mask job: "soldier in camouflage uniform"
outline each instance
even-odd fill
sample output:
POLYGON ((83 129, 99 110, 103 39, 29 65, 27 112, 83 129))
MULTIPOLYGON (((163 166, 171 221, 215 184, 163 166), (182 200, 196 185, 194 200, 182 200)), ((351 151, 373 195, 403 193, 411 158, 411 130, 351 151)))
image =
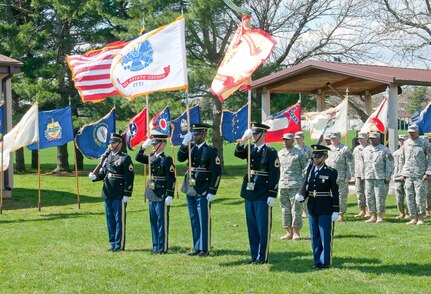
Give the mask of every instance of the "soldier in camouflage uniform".
POLYGON ((351 177, 354 166, 353 155, 349 148, 343 144, 340 143, 341 136, 340 132, 332 132, 331 135, 331 145, 328 147, 331 149, 328 153, 328 158, 325 163, 330 167, 338 171, 338 176, 337 183, 339 187, 339 198, 340 212, 337 221, 345 221, 345 217, 344 215, 347 209, 348 183, 351 177))
POLYGON ((367 206, 371 217, 365 222, 370 223, 379 223, 383 222, 386 198, 388 191, 388 187, 394 168, 394 161, 389 149, 380 143, 380 133, 376 132, 372 132, 368 137, 372 144, 363 149, 365 187, 365 191, 367 206))
POLYGON ((393 153, 394 161, 394 170, 393 177, 397 207, 400 213, 396 218, 402 219, 406 217, 406 210, 405 199, 404 182, 402 174, 402 170, 405 160, 403 147, 404 143, 407 138, 407 135, 399 135, 398 138, 400 148, 393 153))
POLYGON ((365 133, 359 133, 357 138, 358 138, 359 145, 355 147, 353 151, 354 163, 355 169, 354 167, 355 186, 357 195, 358 205, 359 209, 360 207, 360 211, 355 217, 362 218, 366 216, 366 200, 364 190, 365 190, 364 167, 363 152, 364 148, 369 145, 368 140, 368 135, 365 133))
MULTIPOLYGON (((306 154, 308 160, 311 160, 312 151, 311 147, 305 144, 304 143, 304 133, 301 131, 295 133, 296 147, 300 149, 302 152, 306 154)), ((308 198, 304 201, 303 206, 302 218, 307 218, 307 206, 308 198)))
POLYGON ((322 144, 326 146, 330 146, 331 144, 331 133, 325 133, 323 137, 323 139, 322 144))
POLYGON ((277 153, 280 161, 279 201, 282 212, 282 225, 287 231, 285 235, 280 238, 282 240, 300 240, 300 230, 302 227, 302 221, 301 214, 303 210, 303 206, 302 203, 295 201, 295 195, 300 192, 303 181, 303 174, 309 159, 299 148, 293 146, 294 135, 291 133, 287 133, 283 135, 283 140, 284 148, 277 153))
MULTIPOLYGON (((428 187, 427 191, 428 191, 427 195, 426 206, 426 218, 427 218, 431 217, 431 211, 430 213, 431 203, 431 177, 429 177, 428 182, 428 187)), ((427 138, 429 142, 430 144, 431 142, 431 138, 429 135, 427 138)))
POLYGON ((412 220, 406 224, 416 224, 420 225, 424 224, 424 218, 426 206, 426 196, 427 182, 431 173, 431 160, 429 159, 431 155, 431 150, 429 142, 419 137, 417 125, 409 125, 408 130, 410 138, 405 141, 403 149, 404 149, 405 163, 402 170, 403 179, 405 180, 405 191, 407 199, 407 206, 412 220))

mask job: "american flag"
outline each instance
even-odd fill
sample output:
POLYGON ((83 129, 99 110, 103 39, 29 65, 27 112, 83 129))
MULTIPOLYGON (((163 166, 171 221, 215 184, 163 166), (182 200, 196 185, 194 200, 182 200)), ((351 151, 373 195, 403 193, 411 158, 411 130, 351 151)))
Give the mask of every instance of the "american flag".
POLYGON ((110 71, 112 60, 117 52, 121 50, 127 43, 126 41, 116 41, 118 42, 111 43, 99 50, 93 50, 81 55, 76 55, 66 56, 69 67, 72 73, 72 77, 75 83, 75 87, 78 91, 81 97, 84 102, 99 102, 108 97, 119 94, 112 84, 110 77, 110 71))

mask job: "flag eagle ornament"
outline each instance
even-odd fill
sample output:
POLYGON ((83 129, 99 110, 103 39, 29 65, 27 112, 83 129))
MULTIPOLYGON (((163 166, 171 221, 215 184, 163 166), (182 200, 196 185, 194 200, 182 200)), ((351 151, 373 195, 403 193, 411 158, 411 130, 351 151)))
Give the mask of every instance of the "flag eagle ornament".
POLYGON ((147 33, 129 42, 121 51, 117 52, 112 62, 111 71, 111 79, 112 83, 119 93, 124 97, 132 101, 136 96, 146 95, 158 91, 171 91, 188 88, 186 61, 185 38, 185 21, 183 17, 179 17, 176 21, 147 33))

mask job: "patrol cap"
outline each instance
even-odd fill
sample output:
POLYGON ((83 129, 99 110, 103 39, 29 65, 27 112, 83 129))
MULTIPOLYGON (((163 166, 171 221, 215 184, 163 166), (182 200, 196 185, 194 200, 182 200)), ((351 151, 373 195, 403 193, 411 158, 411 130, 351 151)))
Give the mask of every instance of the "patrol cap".
POLYGON ((369 136, 369 138, 375 138, 380 139, 381 137, 380 138, 380 133, 378 132, 371 132, 369 136))
POLYGON ((368 134, 366 133, 359 133, 357 137, 357 138, 362 139, 368 139, 368 134))
POLYGON ((109 143, 123 142, 123 138, 120 134, 114 133, 112 133, 110 138, 109 143))
POLYGON ((208 128, 211 128, 212 126, 208 124, 204 123, 196 123, 192 124, 192 132, 194 135, 203 134, 201 133, 206 133, 208 128))
POLYGON ((270 127, 267 125, 262 123, 256 122, 252 122, 251 125, 251 129, 252 127, 253 134, 264 133, 262 132, 267 132, 267 131, 270 127))
POLYGON ((331 138, 331 134, 329 133, 325 133, 323 137, 324 140, 329 140, 331 138))
POLYGON ((164 142, 167 140, 168 136, 164 134, 160 134, 156 133, 158 134, 152 134, 151 136, 153 140, 152 145, 155 145, 159 143, 164 142))
POLYGON ((330 136, 330 138, 334 138, 341 137, 341 133, 339 132, 332 132, 330 136))
POLYGON ((294 138, 304 138, 304 133, 302 131, 298 131, 297 133, 296 131, 294 138))
POLYGON ((312 151, 312 158, 319 158, 325 155, 327 155, 329 150, 332 150, 328 147, 323 145, 313 144, 315 145, 311 145, 312 151))
POLYGON ((406 140, 407 139, 407 135, 398 135, 398 140, 406 140))
POLYGON ((285 140, 293 140, 294 138, 294 134, 292 133, 284 133, 282 139, 285 140))
POLYGON ((408 128, 408 132, 415 132, 419 130, 417 125, 413 124, 414 125, 409 125, 408 128))

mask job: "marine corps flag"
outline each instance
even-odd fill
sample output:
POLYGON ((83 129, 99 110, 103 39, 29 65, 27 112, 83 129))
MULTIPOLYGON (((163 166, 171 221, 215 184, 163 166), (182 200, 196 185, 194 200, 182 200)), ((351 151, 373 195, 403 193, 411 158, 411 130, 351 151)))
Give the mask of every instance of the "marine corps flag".
POLYGON ((147 33, 129 42, 121 51, 117 52, 112 62, 111 71, 111 80, 114 86, 123 97, 132 100, 137 96, 146 95, 158 91, 170 91, 188 88, 185 42, 185 21, 183 17, 179 17, 176 21, 147 33))
MULTIPOLYGON (((39 123, 39 148, 42 149, 56 146, 60 146, 74 139, 73 132, 71 106, 66 107, 66 108, 48 111, 43 111, 38 113, 39 123)), ((29 144, 28 149, 33 150, 38 150, 38 143, 34 143, 30 145, 29 144)))
POLYGON ((109 139, 112 133, 114 133, 116 128, 115 119, 115 108, 113 108, 107 115, 98 121, 84 126, 79 130, 75 138, 76 146, 80 150, 82 154, 91 159, 97 159, 106 152, 109 144, 109 139))
POLYGON ((284 133, 293 133, 301 131, 301 101, 298 101, 296 104, 275 114, 269 116, 269 117, 263 122, 271 127, 267 132, 265 142, 281 142, 284 133))
POLYGON ((241 88, 246 89, 250 87, 250 78, 253 73, 269 56, 277 41, 268 33, 260 29, 252 29, 249 27, 250 19, 250 15, 243 15, 241 24, 238 28, 228 49, 223 60, 220 65, 212 83, 210 90, 213 95, 217 96, 222 103, 226 99, 237 90, 241 88))
POLYGON ((130 120, 126 133, 126 139, 127 145, 130 150, 133 150, 133 148, 147 139, 147 108, 144 108, 141 112, 136 115, 130 120))

